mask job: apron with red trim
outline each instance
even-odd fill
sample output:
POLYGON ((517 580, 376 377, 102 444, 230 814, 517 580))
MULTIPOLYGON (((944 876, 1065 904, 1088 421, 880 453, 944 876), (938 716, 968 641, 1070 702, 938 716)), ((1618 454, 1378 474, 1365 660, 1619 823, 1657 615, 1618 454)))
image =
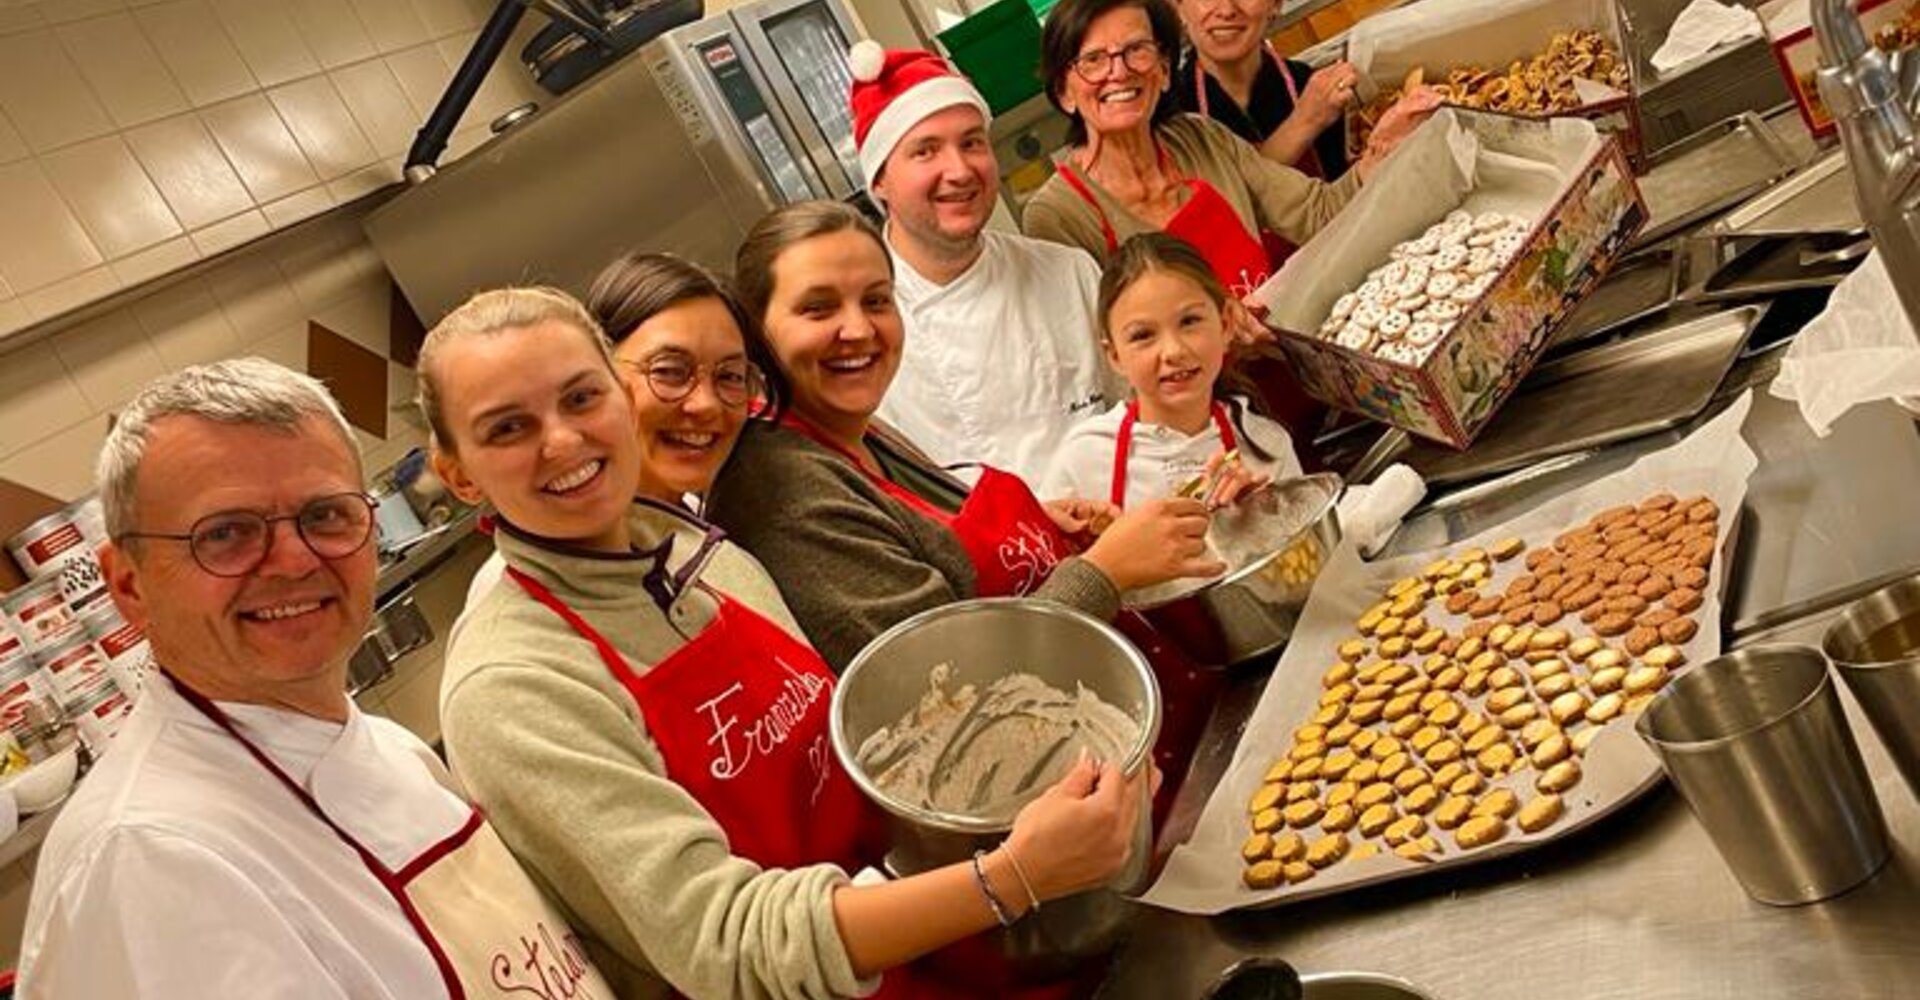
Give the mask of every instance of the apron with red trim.
POLYGON ((708 625, 644 674, 637 673, 613 644, 545 585, 516 568, 505 571, 527 593, 594 646, 607 669, 635 701, 672 780, 696 799, 727 835, 731 852, 767 868, 794 868, 828 861, 854 872, 862 866, 865 803, 831 750, 828 718, 834 675, 815 651, 749 607, 715 590, 718 608, 708 625))
POLYGON ((393 899, 432 957, 451 1000, 532 996, 560 1000, 613 1000, 615 994, 594 966, 563 915, 541 894, 477 809, 460 828, 399 868, 391 868, 329 816, 312 796, 239 730, 222 709, 175 677, 172 683, 186 702, 239 742, 258 763, 356 855, 393 899))
MULTIPOLYGON (((1116 446, 1111 477, 1110 500, 1115 507, 1124 509, 1128 477, 1127 471, 1135 425, 1138 419, 1139 405, 1137 400, 1130 400, 1127 406, 1116 436, 1116 446)), ((1212 420, 1221 439, 1223 450, 1230 451, 1236 447, 1237 441, 1224 405, 1216 401, 1211 404, 1210 412, 1212 420)))
MULTIPOLYGON (((1276 270, 1298 249, 1297 245, 1277 233, 1263 229, 1259 235, 1272 268, 1276 270)), ((1298 108, 1300 96, 1299 87, 1281 56, 1267 42, 1264 46, 1265 54, 1279 72, 1288 94, 1290 108, 1298 108)), ((1310 143, 1303 156, 1291 165, 1310 177, 1323 180, 1330 179, 1316 148, 1310 143)), ((1209 116, 1209 99, 1206 85, 1207 73, 1196 62, 1195 75, 1195 93, 1197 112, 1203 116, 1209 116)))
MULTIPOLYGON (((1200 179, 1185 179, 1192 195, 1162 230, 1196 247, 1234 298, 1241 299, 1266 281, 1273 268, 1261 243, 1250 233, 1230 204, 1210 183, 1200 179)), ((1282 357, 1253 354, 1235 360, 1234 367, 1250 381, 1266 415, 1285 426, 1296 442, 1311 442, 1326 408, 1308 395, 1282 357)), ((1100 222, 1109 256, 1118 248, 1115 230, 1079 171, 1063 163, 1056 168, 1072 189, 1093 209, 1100 222)), ((1163 169, 1175 169, 1163 149, 1160 153, 1163 169)), ((1301 446, 1303 460, 1311 449, 1301 446)))

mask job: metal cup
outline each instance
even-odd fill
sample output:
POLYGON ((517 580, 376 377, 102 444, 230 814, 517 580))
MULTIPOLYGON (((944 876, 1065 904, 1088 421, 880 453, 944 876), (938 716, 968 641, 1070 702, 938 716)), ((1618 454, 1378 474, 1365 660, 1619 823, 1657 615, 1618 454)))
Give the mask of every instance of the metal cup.
POLYGON ((1848 890, 1874 874, 1888 858, 1885 820, 1820 652, 1808 646, 1758 646, 1711 660, 1682 675, 1655 698, 1636 722, 1637 732, 1655 750, 1672 780, 1749 896, 1763 903, 1787 906, 1821 900, 1848 890))
POLYGON ((1847 607, 1825 633, 1821 645, 1859 704, 1911 790, 1920 796, 1920 576, 1885 587, 1847 607))

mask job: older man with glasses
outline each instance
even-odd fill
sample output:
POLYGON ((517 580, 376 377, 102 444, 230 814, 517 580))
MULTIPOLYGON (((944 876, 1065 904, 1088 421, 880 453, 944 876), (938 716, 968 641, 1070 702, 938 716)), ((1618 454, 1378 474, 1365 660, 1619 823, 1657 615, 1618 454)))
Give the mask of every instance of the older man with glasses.
POLYGON ((455 791, 431 750, 395 724, 359 713, 345 691, 347 663, 370 619, 375 581, 374 518, 352 432, 319 382, 264 361, 245 359, 186 369, 150 384, 123 410, 98 463, 109 543, 101 554, 115 602, 130 621, 146 628, 162 674, 56 822, 40 855, 22 950, 22 995, 55 998, 425 997, 612 996, 565 922, 512 860, 482 817, 455 791))

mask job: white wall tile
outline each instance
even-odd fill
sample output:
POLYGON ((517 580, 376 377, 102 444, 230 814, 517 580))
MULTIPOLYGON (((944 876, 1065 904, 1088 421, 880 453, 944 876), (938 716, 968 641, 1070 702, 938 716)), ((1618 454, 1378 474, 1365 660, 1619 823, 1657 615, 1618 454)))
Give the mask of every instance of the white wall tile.
POLYGON ((330 75, 349 111, 381 156, 390 156, 407 150, 416 131, 424 123, 424 116, 418 115, 385 60, 374 59, 338 70, 330 75))
POLYGON ((368 283, 364 290, 313 313, 313 320, 381 357, 390 357, 389 302, 389 285, 368 283))
POLYGON ((263 213, 257 210, 250 210, 234 217, 194 231, 191 238, 202 257, 210 257, 269 233, 272 228, 263 213))
POLYGON ((0 111, 0 164, 14 162, 28 156, 31 152, 25 141, 4 114, 0 111))
POLYGON ((89 415, 78 424, 27 447, 0 464, 0 474, 62 500, 75 500, 94 489, 94 463, 106 438, 107 420, 106 415, 89 415))
POLYGON ((51 29, 0 37, 0 105, 34 151, 44 152, 113 131, 113 123, 56 38, 51 29))
POLYGON ((109 267, 123 287, 132 287, 184 268, 199 260, 202 256, 191 239, 184 235, 111 262, 109 267))
POLYGON ((62 26, 57 32, 69 55, 117 125, 124 128, 183 112, 189 107, 187 99, 131 14, 123 12, 62 26))
POLYGON ((206 106, 253 91, 259 86, 214 12, 201 0, 177 0, 136 10, 134 15, 194 106, 206 106))
POLYGON ((290 11, 297 29, 322 66, 328 68, 339 67, 372 57, 377 54, 371 38, 348 0, 291 0, 290 11))
POLYGON ((0 35, 20 33, 44 27, 47 23, 45 14, 38 4, 9 4, 0 6, 0 35))
POLYGON ((42 157, 44 167, 104 256, 117 259, 185 232, 124 141, 116 134, 69 147, 42 157))
POLYGON ((22 302, 17 299, 0 300, 0 336, 23 329, 33 324, 35 320, 22 302))
POLYGON ((50 319, 111 295, 122 287, 122 283, 110 267, 99 266, 26 293, 19 299, 37 321, 50 319))
POLYGON ((184 114, 126 132, 127 142, 179 221, 188 228, 200 228, 253 207, 254 202, 243 182, 197 114, 184 114))
POLYGON ((35 348, 9 354, 6 365, 0 365, 0 455, 11 456, 32 443, 42 440, 87 418, 93 411, 53 351, 35 348))
POLYGON ((483 19, 477 16, 475 10, 463 0, 411 0, 412 4, 430 35, 436 38, 477 28, 481 25, 483 19))
POLYGON ((206 276, 211 290, 243 343, 255 340, 294 324, 304 325, 308 312, 271 257, 263 253, 249 253, 219 267, 206 276))
POLYGON ((0 167, 0 219, 5 219, 6 237, 0 240, 0 273, 17 292, 40 287, 102 263, 103 257, 36 161, 28 160, 0 167))
POLYGON ((240 345, 239 339, 204 281, 192 280, 137 301, 132 308, 162 361, 172 368, 209 362, 232 356, 240 345))
POLYGON ((316 186, 279 200, 263 205, 261 209, 273 229, 282 229, 327 211, 334 206, 333 199, 324 186, 316 186))
POLYGON ((365 295, 377 292, 389 285, 391 279, 371 246, 354 230, 328 236, 317 235, 314 240, 280 251, 279 267, 308 310, 321 310, 357 294, 365 295))
POLYGON ((435 107, 450 80, 451 70, 435 45, 428 43, 389 55, 385 60, 412 104, 418 120, 423 122, 435 107))
POLYGON ((336 203, 342 205, 400 182, 401 172, 387 161, 358 170, 328 183, 327 190, 336 203))
POLYGON ((412 6, 404 0, 351 0, 380 53, 390 53, 428 41, 431 37, 412 6))
POLYGON ((267 94, 322 180, 333 180, 374 162, 379 157, 328 78, 322 75, 272 89, 267 94))
POLYGON ((311 75, 320 70, 320 64, 302 39, 283 0, 213 0, 213 8, 257 81, 265 88, 311 75))
POLYGON ((256 93, 206 109, 202 113, 203 119, 255 200, 264 204, 316 185, 320 180, 298 144, 266 97, 256 93))
POLYGON ((51 340, 51 346, 82 394, 96 412, 106 412, 122 405, 147 382, 165 373, 167 368, 149 342, 143 329, 130 310, 119 309, 63 332, 51 340))
POLYGON ((308 326, 303 321, 280 329, 248 345, 244 350, 298 371, 306 371, 308 362, 308 326))
POLYGON ((125 9, 128 5, 126 0, 56 0, 56 2, 43 3, 49 23, 58 24, 86 20, 125 9))

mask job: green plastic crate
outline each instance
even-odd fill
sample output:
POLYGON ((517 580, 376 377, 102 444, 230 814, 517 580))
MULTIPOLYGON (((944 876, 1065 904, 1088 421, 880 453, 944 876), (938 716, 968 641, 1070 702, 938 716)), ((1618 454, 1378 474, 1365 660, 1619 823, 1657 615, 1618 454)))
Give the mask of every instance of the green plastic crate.
POLYGON ((1000 0, 938 35, 939 40, 961 72, 968 76, 995 114, 1005 113, 1040 93, 1043 88, 1039 73, 1040 51, 1040 17, 1035 5, 1051 8, 1053 0, 1000 0))

